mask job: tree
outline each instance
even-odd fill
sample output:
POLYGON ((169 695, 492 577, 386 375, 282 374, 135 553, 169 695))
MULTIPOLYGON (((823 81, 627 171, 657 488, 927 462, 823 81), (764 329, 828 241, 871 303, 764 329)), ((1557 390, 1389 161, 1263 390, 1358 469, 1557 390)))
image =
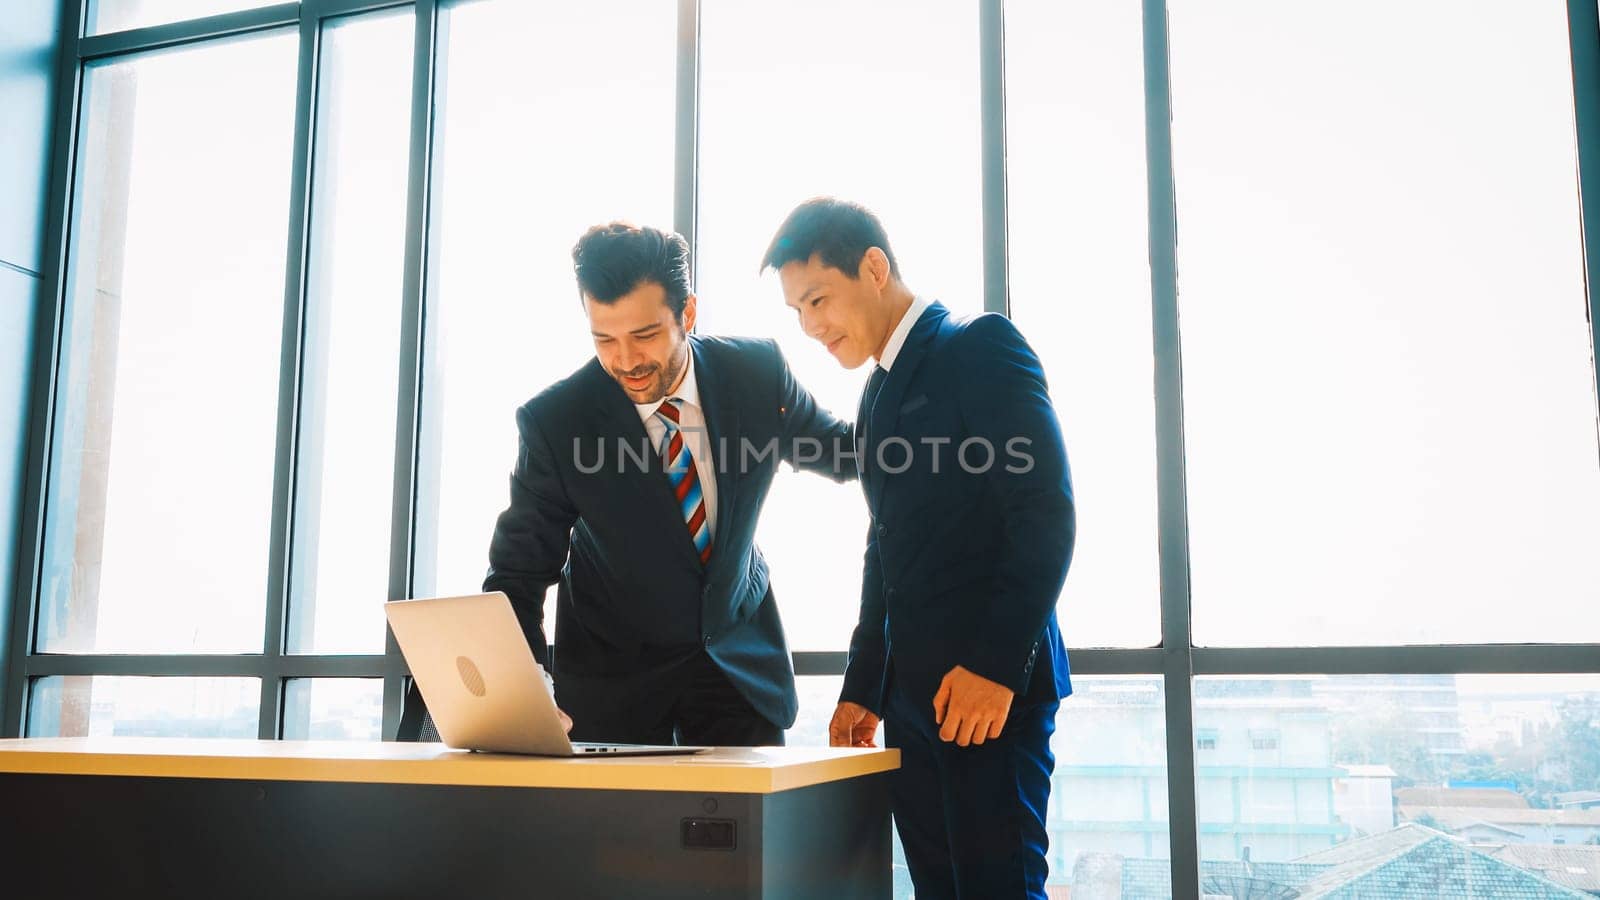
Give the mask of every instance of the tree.
POLYGON ((1436 756, 1428 748, 1423 737, 1403 707, 1386 698, 1362 701, 1346 715, 1335 717, 1333 728, 1333 751, 1335 764, 1361 764, 1388 765, 1397 773, 1396 787, 1438 783, 1444 776, 1436 756))
POLYGON ((1558 720, 1551 743, 1552 756, 1562 761, 1566 770, 1568 784, 1563 789, 1569 791, 1600 790, 1600 696, 1591 694, 1570 698, 1558 706, 1558 720))

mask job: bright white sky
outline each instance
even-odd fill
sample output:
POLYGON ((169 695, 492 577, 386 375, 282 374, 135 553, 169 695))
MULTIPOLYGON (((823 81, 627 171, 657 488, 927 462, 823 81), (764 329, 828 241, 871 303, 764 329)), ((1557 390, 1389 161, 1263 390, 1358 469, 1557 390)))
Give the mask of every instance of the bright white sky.
MULTIPOLYGON (((1256 0, 1173 0, 1171 22, 1195 636, 1207 644, 1600 640, 1592 548, 1600 544, 1600 478, 1578 238, 1569 75, 1560 2, 1359 2, 1315 8, 1256 0)), ((136 59, 116 68, 137 71, 137 105, 117 110, 133 144, 106 536, 95 649, 181 651, 256 649, 264 589, 296 51, 292 32, 136 59)), ((591 356, 570 273, 569 247, 586 226, 615 217, 671 226, 675 15, 673 3, 618 0, 577 4, 472 3, 451 14, 440 117, 437 289, 429 321, 441 354, 430 385, 442 422, 433 578, 418 593, 476 591, 515 449, 514 407, 591 356)), ((778 336, 802 382, 835 411, 850 416, 865 372, 845 372, 799 333, 773 279, 755 271, 771 231, 796 202, 822 192, 858 199, 882 213, 911 287, 962 312, 981 309, 976 15, 969 1, 769 4, 704 0, 699 281, 704 331, 778 336)), ((1140 21, 1132 2, 1013 0, 1007 7, 1013 314, 1044 359, 1068 438, 1080 508, 1080 541, 1060 610, 1069 644, 1138 647, 1159 640, 1140 21)), ((336 30, 325 47, 323 139, 315 213, 314 293, 329 302, 330 380, 320 549, 308 650, 380 651, 387 545, 411 47, 410 19, 391 17, 336 30)), ((854 618, 865 515, 858 488, 785 473, 774 487, 760 533, 794 649, 842 649, 854 618)), ((98 106, 108 70, 94 69, 84 165, 92 184, 109 120, 98 106)), ((81 283, 93 269, 82 243, 75 259, 81 283)))
POLYGON ((1318 6, 1237 0, 1172 4, 1173 92, 1195 635, 1206 644, 1600 641, 1600 605, 1591 565, 1600 539, 1600 458, 1580 251, 1571 96, 1564 4, 1551 0, 1355 2, 1318 6))

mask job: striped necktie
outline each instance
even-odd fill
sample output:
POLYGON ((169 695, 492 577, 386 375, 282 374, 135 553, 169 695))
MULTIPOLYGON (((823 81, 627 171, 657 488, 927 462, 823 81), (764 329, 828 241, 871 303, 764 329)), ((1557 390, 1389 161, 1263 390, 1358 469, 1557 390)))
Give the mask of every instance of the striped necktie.
POLYGON ((711 553, 711 538, 704 498, 694 461, 680 427, 682 399, 673 397, 663 401, 655 413, 664 421, 666 432, 661 452, 670 486, 679 505, 695 548, 703 565, 708 563, 711 553))

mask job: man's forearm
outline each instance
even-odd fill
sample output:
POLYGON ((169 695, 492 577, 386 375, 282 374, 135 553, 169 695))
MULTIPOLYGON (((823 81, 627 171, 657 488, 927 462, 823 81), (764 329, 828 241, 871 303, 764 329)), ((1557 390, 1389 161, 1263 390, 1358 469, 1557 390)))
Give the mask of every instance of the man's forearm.
POLYGON ((537 661, 548 669, 550 669, 549 646, 543 626, 545 593, 550 583, 492 570, 483 583, 484 592, 501 591, 506 594, 523 633, 537 661))

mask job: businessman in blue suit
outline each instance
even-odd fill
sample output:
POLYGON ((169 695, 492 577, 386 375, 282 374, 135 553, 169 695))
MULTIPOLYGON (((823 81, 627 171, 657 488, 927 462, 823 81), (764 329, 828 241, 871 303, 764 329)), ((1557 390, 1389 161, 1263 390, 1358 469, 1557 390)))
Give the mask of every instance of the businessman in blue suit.
POLYGON ((857 416, 857 457, 871 518, 865 555, 861 607, 829 739, 835 746, 872 746, 881 719, 887 745, 900 749, 903 763, 891 782, 891 803, 918 898, 1043 898, 1048 840, 1044 824, 1054 760, 1049 745, 1060 701, 1071 693, 1068 662, 1054 610, 1070 562, 1075 530, 1074 504, 1063 440, 1038 359, 1008 318, 992 314, 957 319, 941 304, 915 296, 905 285, 881 223, 869 210, 852 203, 822 197, 802 204, 781 224, 763 264, 778 271, 785 299, 804 330, 848 369, 875 359, 857 416))
POLYGON ((693 335, 698 303, 690 285, 689 248, 681 235, 615 222, 588 230, 573 250, 575 272, 596 356, 516 410, 519 441, 507 507, 495 523, 484 589, 505 591, 537 660, 553 671, 557 704, 571 719, 574 739, 658 744, 781 745, 798 709, 792 664, 764 557, 754 539, 759 514, 780 460, 842 481, 854 477, 850 427, 823 410, 795 380, 773 341, 693 335), (551 660, 543 622, 544 592, 556 584, 557 646, 551 660))

